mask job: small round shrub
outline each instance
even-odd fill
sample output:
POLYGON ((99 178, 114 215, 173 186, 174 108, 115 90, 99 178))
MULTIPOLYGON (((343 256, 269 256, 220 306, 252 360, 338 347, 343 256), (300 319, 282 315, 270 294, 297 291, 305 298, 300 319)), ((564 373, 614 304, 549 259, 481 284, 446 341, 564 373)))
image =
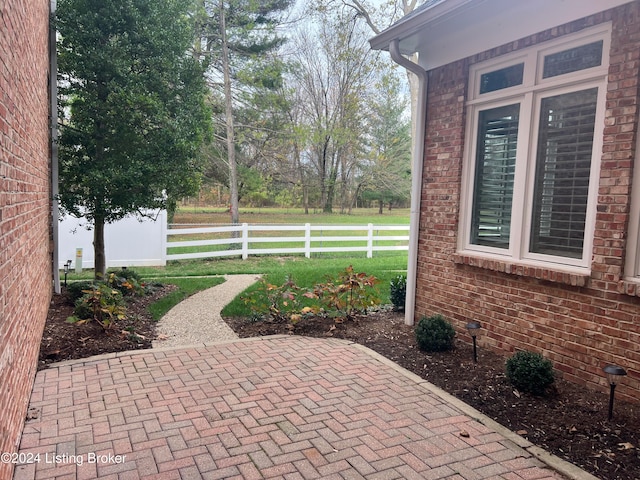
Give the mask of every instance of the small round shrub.
POLYGON ((542 395, 545 391, 554 381, 553 365, 551 361, 543 357, 541 354, 528 351, 521 351, 516 353, 506 361, 506 377, 509 382, 520 391, 530 393, 536 395, 542 395))
POLYGON ((398 275, 390 281, 390 299, 395 309, 400 311, 404 311, 405 307, 406 295, 406 276, 402 275, 398 275))
POLYGON ((415 329, 417 344, 420 349, 426 351, 434 352, 451 350, 454 345, 455 330, 451 324, 441 315, 436 315, 429 317, 422 317, 415 329))

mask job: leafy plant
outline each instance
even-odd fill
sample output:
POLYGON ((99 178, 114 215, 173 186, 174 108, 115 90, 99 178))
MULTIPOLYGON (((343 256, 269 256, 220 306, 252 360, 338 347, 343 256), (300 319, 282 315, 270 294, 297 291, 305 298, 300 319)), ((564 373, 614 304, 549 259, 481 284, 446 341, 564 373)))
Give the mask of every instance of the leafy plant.
POLYGON ((443 316, 438 314, 430 317, 422 317, 418 323, 415 330, 417 344, 420 349, 431 352, 446 351, 451 350, 454 344, 455 331, 453 327, 443 316))
MULTIPOLYGON (((301 289, 296 285, 291 276, 288 276, 284 283, 279 286, 268 283, 266 280, 262 279, 260 287, 251 296, 243 297, 245 304, 249 305, 254 314, 263 316, 268 315, 271 321, 278 322, 286 322, 291 320, 292 315, 298 315, 299 301, 298 296, 301 289)), ((294 322, 298 317, 293 317, 294 322)))
POLYGON ((66 288, 66 294, 70 303, 74 304, 84 295, 85 291, 91 289, 94 284, 92 281, 76 281, 68 284, 66 288))
POLYGON ((334 279, 329 278, 327 282, 316 284, 311 291, 303 295, 309 298, 317 299, 329 314, 341 319, 351 319, 356 313, 364 313, 367 309, 380 303, 373 288, 378 282, 377 278, 362 272, 356 273, 353 266, 349 266, 334 279))
POLYGON ((509 382, 520 391, 524 392, 528 392, 535 395, 542 395, 545 391, 554 381, 554 375, 552 362, 538 353, 527 351, 518 351, 506 361, 506 377, 509 382))
POLYGON ((121 320, 126 318, 126 310, 122 295, 119 290, 114 289, 105 283, 99 283, 84 291, 84 295, 76 301, 74 312, 74 316, 68 317, 67 322, 72 323, 81 324, 91 321, 97 321, 105 330, 112 327, 115 320, 121 320))
POLYGON ((133 272, 131 273, 127 270, 120 270, 120 271, 108 273, 106 282, 111 288, 119 290, 124 296, 134 295, 138 295, 140 296, 145 294, 145 288, 139 281, 139 276, 133 272))
POLYGON ((406 275, 398 275, 390 281, 390 299, 393 305, 396 310, 404 311, 405 307, 406 295, 406 275))
POLYGON ((110 274, 114 274, 118 277, 128 280, 134 280, 139 283, 141 283, 142 279, 140 275, 134 270, 126 267, 122 267, 121 269, 109 272, 110 274))
POLYGON ((136 343, 140 343, 141 341, 145 339, 145 337, 135 332, 135 328, 133 326, 129 326, 124 329, 122 333, 123 333, 128 341, 136 343))

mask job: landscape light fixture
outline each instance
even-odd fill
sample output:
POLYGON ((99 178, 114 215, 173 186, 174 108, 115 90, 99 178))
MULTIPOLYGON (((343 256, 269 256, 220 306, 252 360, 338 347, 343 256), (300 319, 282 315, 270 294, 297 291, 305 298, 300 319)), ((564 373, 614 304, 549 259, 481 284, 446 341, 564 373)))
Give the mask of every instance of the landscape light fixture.
POLYGON ((64 285, 66 288, 67 284, 67 276, 69 272, 72 261, 73 260, 67 260, 67 261, 64 265, 64 285))
POLYGON ((473 344, 473 353, 474 363, 477 363, 477 344, 476 342, 477 336, 481 327, 480 323, 476 322, 470 322, 465 326, 472 338, 473 344))
POLYGON ((615 365, 606 365, 603 370, 606 374, 610 387, 610 394, 608 414, 608 420, 612 420, 613 413, 614 393, 616 385, 619 383, 623 376, 628 375, 625 369, 619 366, 615 365))

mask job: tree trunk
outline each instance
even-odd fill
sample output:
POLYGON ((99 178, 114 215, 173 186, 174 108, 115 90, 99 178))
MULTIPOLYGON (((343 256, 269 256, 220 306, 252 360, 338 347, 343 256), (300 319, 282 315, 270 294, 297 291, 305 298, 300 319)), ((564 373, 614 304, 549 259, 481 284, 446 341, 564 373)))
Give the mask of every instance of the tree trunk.
POLYGON ((341 148, 339 151, 341 168, 340 169, 341 184, 340 187, 340 213, 343 214, 345 213, 347 207, 348 195, 348 167, 346 159, 348 155, 348 148, 344 149, 341 148))
POLYGON ((220 30, 222 46, 222 58, 225 101, 226 138, 229 167, 230 210, 231 224, 239 224, 239 204, 238 189, 237 168, 235 154, 234 124, 229 59, 228 44, 226 31, 225 2, 221 0, 220 5, 220 30))
POLYGON ((294 152, 295 164, 298 170, 299 175, 300 179, 300 184, 302 187, 304 213, 307 214, 309 213, 309 198, 307 182, 304 169, 300 157, 300 151, 297 140, 294 143, 294 152))
POLYGON ((362 185, 360 182, 356 187, 356 190, 349 203, 348 212, 349 216, 350 214, 351 216, 354 205, 354 203, 357 209, 357 201, 362 185))
POLYGON ((333 201, 335 197, 335 193, 337 172, 335 173, 332 172, 326 189, 326 200, 323 207, 323 213, 333 213, 333 201))
MULTIPOLYGON (((331 162, 329 174, 326 185, 326 195, 325 200, 323 206, 323 213, 333 213, 333 204, 335 196, 336 190, 336 186, 338 174, 338 167, 335 158, 331 158, 331 162)), ((334 151, 334 157, 336 154, 334 151)))
POLYGON ((94 278, 97 280, 101 280, 105 278, 106 274, 106 259, 105 250, 104 233, 105 223, 104 218, 98 216, 94 218, 94 237, 93 241, 94 249, 94 278))
POLYGON ((380 215, 383 214, 384 201, 381 198, 379 201, 379 208, 378 212, 380 215))

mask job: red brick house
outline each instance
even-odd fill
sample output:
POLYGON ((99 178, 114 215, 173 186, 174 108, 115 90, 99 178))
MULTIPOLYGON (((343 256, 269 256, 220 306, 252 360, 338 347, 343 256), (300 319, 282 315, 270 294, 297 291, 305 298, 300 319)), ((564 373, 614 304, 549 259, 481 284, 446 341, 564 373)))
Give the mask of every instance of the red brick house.
MULTIPOLYGON (((1 3, 0 10, 0 452, 15 452, 19 442, 37 364, 38 352, 52 290, 50 131, 50 81, 49 16, 50 6, 48 0, 13 0, 1 3)), ((11 478, 12 465, 0 462, 0 478, 11 478)))
POLYGON ((414 181, 407 307, 407 323, 420 316, 441 313, 454 323, 463 337, 465 323, 478 320, 483 326, 480 346, 505 353, 525 349, 544 353, 567 379, 596 388, 604 389, 603 367, 608 364, 622 365, 629 373, 618 391, 628 399, 640 400, 640 142, 638 117, 640 61, 640 1, 610 0, 431 0, 370 41, 373 49, 388 49, 396 61, 420 77, 418 128, 414 146, 414 181), (419 63, 410 63, 399 55, 418 52, 419 63))

